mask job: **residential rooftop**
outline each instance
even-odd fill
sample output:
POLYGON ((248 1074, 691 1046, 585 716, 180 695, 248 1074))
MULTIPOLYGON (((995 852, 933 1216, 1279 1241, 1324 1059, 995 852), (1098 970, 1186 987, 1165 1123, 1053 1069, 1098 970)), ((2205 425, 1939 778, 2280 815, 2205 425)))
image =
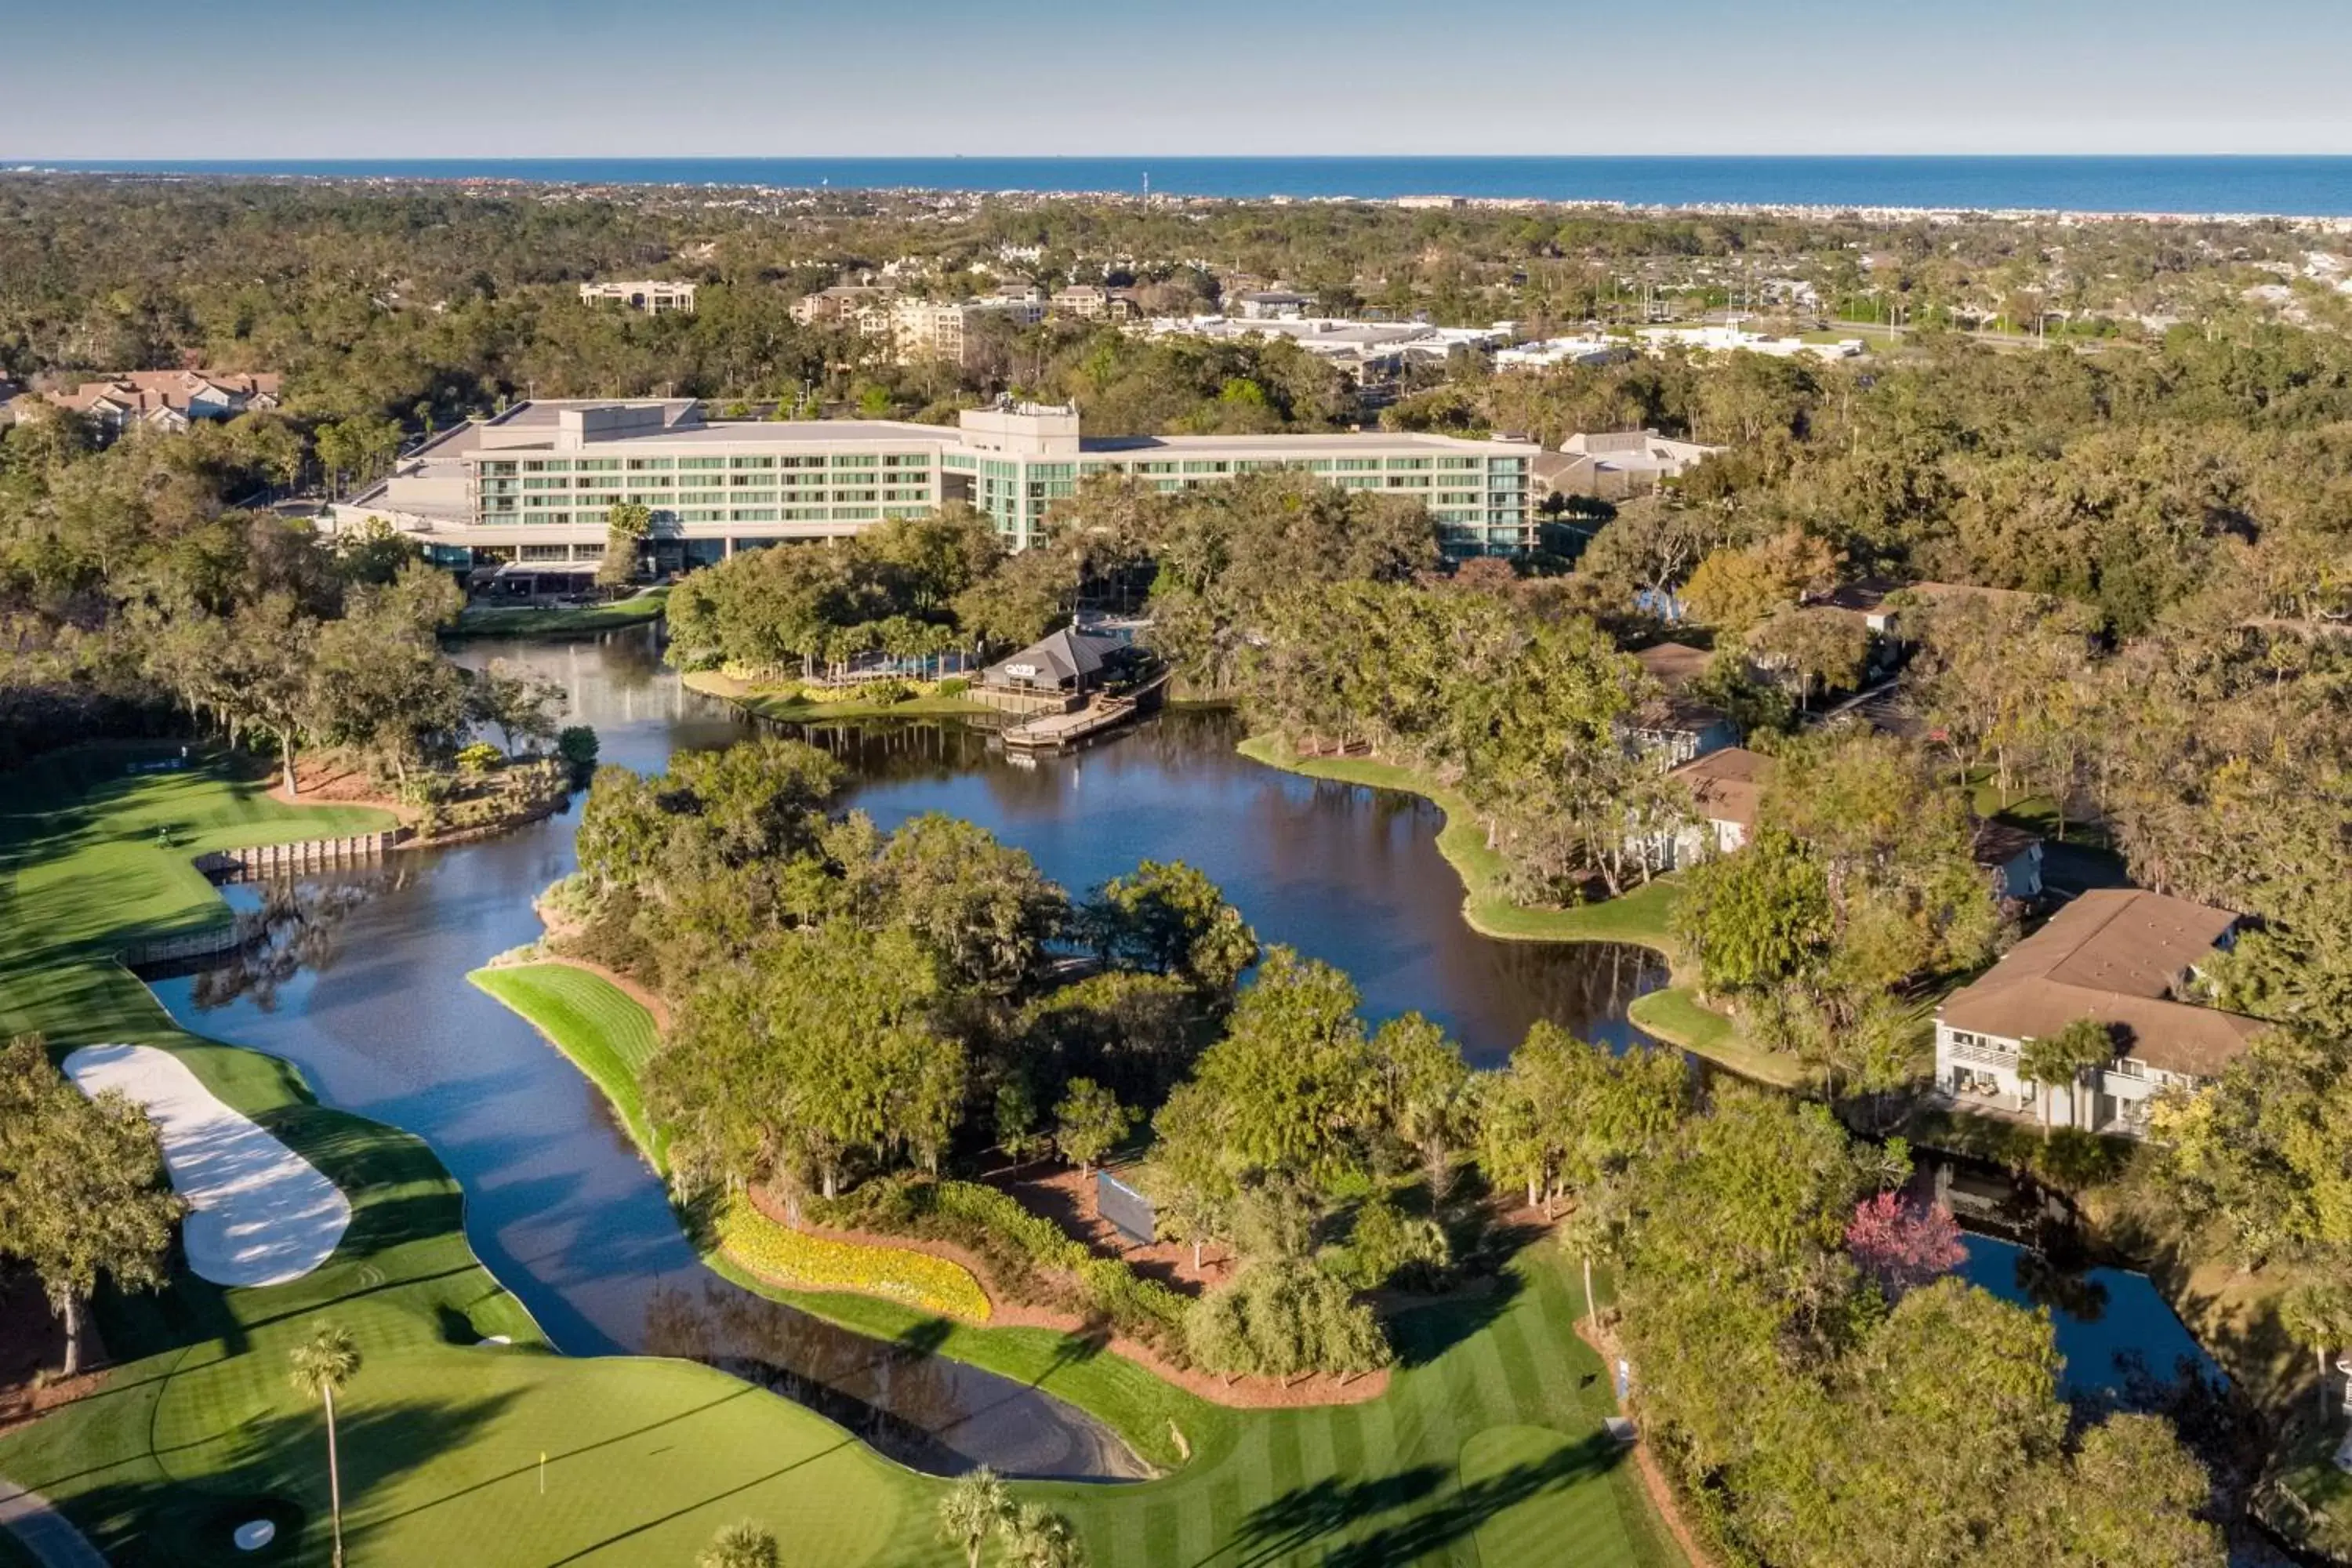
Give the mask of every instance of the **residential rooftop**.
POLYGON ((2094 1018, 2124 1033, 2118 1053, 2166 1070, 2203 1078, 2217 1074, 2267 1026, 2260 1020, 2179 999, 2176 994, 2236 927, 2238 917, 2229 911, 2141 889, 2098 889, 2080 895, 1975 982, 1947 998, 1937 1016, 1948 1027, 2019 1041, 2052 1037, 2079 1018, 2094 1018))

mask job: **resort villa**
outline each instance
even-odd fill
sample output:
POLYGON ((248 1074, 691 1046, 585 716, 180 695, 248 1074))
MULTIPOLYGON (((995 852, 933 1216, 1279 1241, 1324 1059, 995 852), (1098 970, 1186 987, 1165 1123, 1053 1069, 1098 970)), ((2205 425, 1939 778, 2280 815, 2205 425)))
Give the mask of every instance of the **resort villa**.
POLYGON ((2139 889, 2102 889, 2082 894, 1972 984, 1946 999, 1936 1018, 1936 1087, 1959 1108, 2018 1113, 2103 1132, 2142 1133, 2150 1099, 2168 1087, 2194 1088, 2224 1069, 2264 1026, 2260 1021, 2202 1005, 2192 998, 2199 965, 2231 941, 2239 918, 2228 911, 2139 889), (2020 1071, 2022 1047, 2085 1017, 2107 1026, 2116 1041, 2116 1059, 2086 1073, 2071 1096, 2060 1086, 2037 1085, 2020 1071))
POLYGON ((992 517, 1008 548, 1021 550, 1040 538, 1049 509, 1093 474, 1127 474, 1164 492, 1210 484, 1255 470, 1293 470, 1332 485, 1421 501, 1437 522, 1447 552, 1457 557, 1518 554, 1533 545, 1528 467, 1538 449, 1529 443, 1386 432, 1221 437, 1084 437, 1076 408, 1024 405, 963 411, 956 426, 880 420, 709 422, 694 400, 529 402, 445 432, 402 458, 390 477, 332 509, 327 525, 337 530, 380 517, 423 546, 436 563, 452 567, 593 561, 603 554, 608 510, 617 501, 646 506, 653 522, 649 549, 657 568, 674 570, 714 563, 740 549, 850 536, 882 521, 964 501, 992 517))

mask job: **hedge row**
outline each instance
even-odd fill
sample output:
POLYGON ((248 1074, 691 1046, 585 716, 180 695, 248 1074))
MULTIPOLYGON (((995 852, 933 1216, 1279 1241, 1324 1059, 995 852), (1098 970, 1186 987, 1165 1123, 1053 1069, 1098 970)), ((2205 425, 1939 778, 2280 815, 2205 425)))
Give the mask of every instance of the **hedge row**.
POLYGON ((721 1250, 737 1262, 773 1283, 795 1289, 855 1291, 896 1300, 925 1310, 982 1323, 992 1315, 989 1299, 971 1272, 954 1261, 908 1250, 811 1236, 777 1223, 744 1201, 730 1203, 715 1222, 721 1250))

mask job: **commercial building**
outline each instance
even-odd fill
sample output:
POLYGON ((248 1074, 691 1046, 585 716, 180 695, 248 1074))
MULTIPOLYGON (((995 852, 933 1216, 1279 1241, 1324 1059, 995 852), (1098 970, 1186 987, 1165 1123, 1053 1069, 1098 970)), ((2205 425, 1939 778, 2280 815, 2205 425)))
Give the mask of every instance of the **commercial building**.
POLYGON ((335 528, 381 516, 446 563, 592 561, 603 552, 608 509, 621 501, 650 509, 656 561, 672 568, 710 563, 746 546, 849 536, 887 519, 966 501, 993 518, 1009 548, 1021 549, 1038 539, 1049 509, 1093 474, 1127 474, 1168 492, 1259 470, 1297 469, 1338 486, 1412 499, 1429 508, 1454 555, 1517 554, 1534 542, 1528 484, 1534 445, 1406 433, 1218 437, 1082 437, 1076 409, 1026 405, 965 411, 957 427, 890 421, 706 421, 693 400, 530 402, 445 433, 402 459, 390 478, 332 510, 335 528))
POLYGON ((1664 481, 1680 479, 1690 468, 1727 448, 1660 436, 1655 430, 1578 434, 1567 437, 1558 454, 1546 453, 1535 468, 1542 493, 1594 498, 1614 501, 1654 490, 1664 481))
POLYGON ((675 312, 694 313, 697 285, 692 283, 645 279, 623 282, 583 283, 579 286, 579 297, 584 304, 619 303, 650 315, 675 312))
POLYGON ((2202 1005, 2193 997, 2198 967, 2231 942, 2238 921, 2231 912, 2139 889, 2099 889, 2080 895, 1971 984, 1946 998, 1936 1020, 1936 1087, 1959 1107, 2047 1118, 2052 1123, 2137 1135, 2145 1130, 2148 1101, 2167 1087, 2193 1089, 2222 1071, 2265 1026, 2260 1021, 2202 1005), (2038 1084, 2021 1069, 2022 1048, 2082 1019, 2095 1020, 2108 1029, 2116 1054, 2104 1065, 2086 1069, 2074 1086, 2038 1084))

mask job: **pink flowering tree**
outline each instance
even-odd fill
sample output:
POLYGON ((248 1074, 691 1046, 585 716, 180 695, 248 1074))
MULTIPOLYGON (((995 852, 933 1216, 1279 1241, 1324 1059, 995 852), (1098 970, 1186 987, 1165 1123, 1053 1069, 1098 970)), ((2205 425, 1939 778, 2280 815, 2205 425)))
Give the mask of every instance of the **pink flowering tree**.
POLYGON ((1846 1247, 1859 1268, 1879 1281, 1890 1300, 1926 1284, 1958 1265, 1966 1256, 1958 1225, 1951 1212, 1941 1204, 1910 1204, 1898 1192, 1885 1191, 1858 1204, 1845 1231, 1846 1247))

